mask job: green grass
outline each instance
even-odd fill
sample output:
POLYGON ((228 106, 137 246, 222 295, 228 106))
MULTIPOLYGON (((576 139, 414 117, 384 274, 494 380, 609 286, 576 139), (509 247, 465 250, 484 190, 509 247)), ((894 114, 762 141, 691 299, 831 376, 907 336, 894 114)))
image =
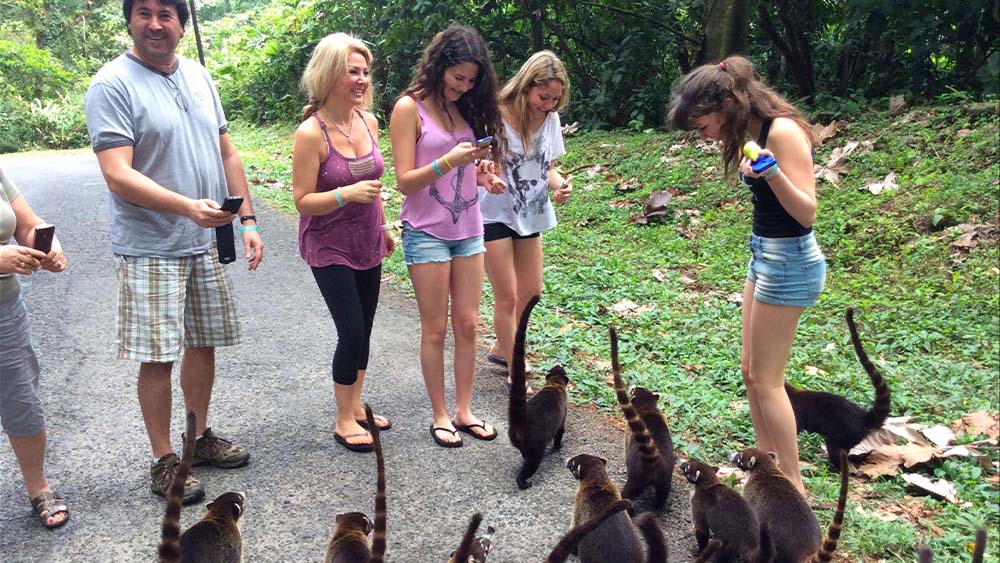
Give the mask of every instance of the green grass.
MULTIPOLYGON (((681 454, 724 464, 724 453, 754 443, 740 372, 740 305, 729 298, 741 290, 748 256, 746 245, 751 210, 748 191, 722 175, 718 152, 681 133, 588 132, 568 139, 562 171, 575 171, 574 199, 557 209, 560 227, 545 235, 545 296, 533 316, 528 348, 536 365, 560 361, 574 380, 573 400, 614 412, 613 390, 607 385, 609 323, 619 327, 623 371, 631 382, 658 391, 681 454), (626 223, 654 189, 678 189, 666 217, 643 227, 626 223), (619 318, 609 307, 625 298, 654 308, 631 318, 619 318), (621 192, 616 187, 632 177, 643 183, 637 191, 621 192), (605 171, 588 174, 599 163, 605 171)), ((816 163, 826 164, 831 150, 851 140, 872 140, 874 151, 849 156, 849 172, 837 186, 820 181, 816 235, 828 258, 828 284, 819 304, 804 314, 788 366, 788 379, 799 385, 842 393, 862 405, 871 404, 872 390, 851 349, 842 312, 853 305, 869 355, 879 363, 893 392, 893 415, 908 415, 925 424, 948 423, 975 409, 999 410, 1000 278, 997 231, 999 197, 996 111, 978 113, 955 106, 919 108, 899 118, 875 112, 856 116, 850 127, 818 149, 816 163), (959 237, 956 224, 989 224, 976 248, 961 251, 949 245, 959 237), (860 188, 895 171, 900 189, 873 195, 860 188), (808 376, 806 366, 823 370, 808 376)), ((999 528, 998 493, 971 459, 932 464, 930 472, 957 485, 961 505, 912 495, 898 476, 865 483, 855 478, 841 548, 853 560, 914 561, 914 546, 924 534, 938 561, 966 561, 974 527, 999 528), (919 504, 926 517, 885 521, 885 513, 895 504, 919 504)), ((291 127, 257 128, 235 123, 231 129, 252 180, 255 194, 293 213, 289 191, 291 127)), ((821 468, 805 476, 825 527, 836 499, 837 478, 821 468)), ((823 466, 819 439, 803 435, 801 459, 823 466)), ((404 290, 410 289, 399 251, 385 265, 404 290)), ((481 314, 488 334, 492 295, 486 283, 481 314)), ((397 218, 402 195, 389 189, 388 217, 397 218)), ((997 562, 997 539, 993 532, 986 560, 997 562)), ((389 172, 383 183, 395 186, 389 172)))

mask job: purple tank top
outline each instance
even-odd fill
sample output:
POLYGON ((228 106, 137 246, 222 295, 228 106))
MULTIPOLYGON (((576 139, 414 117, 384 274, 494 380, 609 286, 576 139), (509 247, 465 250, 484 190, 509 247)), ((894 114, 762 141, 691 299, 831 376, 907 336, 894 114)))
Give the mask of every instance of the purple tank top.
MULTIPOLYGON (((299 243, 301 256, 311 267, 323 267, 331 265, 342 265, 357 270, 365 270, 378 266, 387 253, 382 231, 382 213, 377 201, 367 204, 349 202, 345 206, 325 215, 301 215, 299 225, 299 243)), ((364 180, 378 180, 384 172, 384 162, 374 138, 368 129, 372 150, 367 155, 351 158, 341 155, 334 147, 330 140, 326 125, 315 112, 312 116, 319 122, 328 148, 328 156, 321 164, 317 178, 316 193, 325 192, 364 180)), ((367 124, 362 115, 362 120, 367 130, 367 124)))
MULTIPOLYGON (((425 188, 405 197, 401 209, 401 219, 412 227, 443 240, 460 240, 484 234, 478 198, 475 166, 471 164, 452 169, 425 188)), ((414 98, 422 124, 421 131, 416 143, 414 167, 418 168, 428 165, 440 158, 460 142, 474 142, 473 130, 468 125, 462 130, 453 133, 442 130, 429 116, 420 100, 414 98)))

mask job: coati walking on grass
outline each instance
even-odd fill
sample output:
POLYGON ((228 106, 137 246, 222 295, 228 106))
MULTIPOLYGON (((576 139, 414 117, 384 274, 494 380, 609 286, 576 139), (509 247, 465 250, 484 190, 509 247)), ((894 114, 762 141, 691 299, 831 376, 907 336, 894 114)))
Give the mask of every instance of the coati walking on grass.
POLYGON ((385 467, 379 427, 375 424, 372 407, 366 403, 365 408, 367 422, 373 441, 376 456, 377 472, 377 486, 375 504, 375 519, 374 526, 364 513, 358 512, 341 513, 336 515, 336 526, 325 552, 324 563, 375 563, 384 561, 386 546, 386 528, 387 512, 385 488, 385 467), (368 535, 373 530, 371 549, 368 544, 368 535))
POLYGON ((696 486, 691 499, 692 522, 694 526, 698 553, 703 554, 712 538, 719 540, 721 544, 713 560, 718 563, 735 562, 767 563, 774 556, 767 524, 759 524, 756 516, 745 498, 738 492, 719 481, 717 474, 718 468, 693 460, 681 463, 680 468, 687 480, 696 486))
POLYGON ((806 561, 813 563, 829 563, 837 546, 844 517, 848 485, 849 467, 846 451, 841 452, 840 468, 841 483, 837 507, 825 540, 821 536, 820 528, 816 517, 803 496, 781 472, 772 456, 757 449, 749 449, 731 455, 730 461, 749 475, 742 493, 761 524, 767 524, 771 534, 775 553, 774 563, 799 563, 806 561))
POLYGON ((242 539, 239 520, 243 512, 245 499, 242 493, 228 491, 207 505, 208 511, 201 520, 180 535, 180 511, 185 483, 190 470, 196 439, 196 414, 192 411, 187 412, 185 440, 180 464, 171 484, 167 507, 162 526, 162 539, 158 551, 160 563, 242 563, 242 539))
MULTIPOLYGON (((492 549, 492 543, 489 537, 476 537, 476 533, 482 521, 482 514, 477 512, 473 516, 457 550, 451 553, 448 563, 485 563, 488 555, 492 549)), ((488 530, 487 536, 492 534, 493 529, 491 526, 488 530)))
POLYGON ((551 440, 554 449, 561 449, 567 412, 567 390, 568 378, 563 368, 557 365, 550 369, 546 376, 545 385, 530 398, 526 398, 525 381, 525 340, 530 314, 541 298, 536 295, 529 300, 520 318, 515 338, 510 367, 511 387, 509 398, 508 434, 512 445, 521 453, 524 462, 517 477, 517 484, 521 490, 531 487, 530 478, 535 474, 544 456, 547 446, 551 440))
MULTIPOLYGON (((650 549, 648 561, 644 556, 638 533, 628 513, 617 512, 579 541, 576 549, 581 563, 665 563, 667 555, 661 529, 655 525, 644 525, 640 528, 650 549)), ((619 492, 607 473, 606 460, 600 457, 587 454, 581 454, 567 460, 567 466, 579 482, 575 498, 570 528, 576 528, 599 516, 610 506, 621 499, 619 492)))
POLYGON ((824 436, 830 465, 839 470, 840 450, 848 452, 859 443, 872 431, 882 426, 890 411, 890 391, 881 373, 869 359, 861 344, 853 316, 854 308, 848 308, 845 315, 855 353, 861 364, 868 375, 875 390, 875 397, 871 410, 866 410, 843 396, 831 393, 798 388, 786 382, 785 387, 795 414, 798 433, 807 430, 824 436))
POLYGON ((655 489, 654 508, 660 510, 664 509, 671 487, 673 473, 676 461, 669 427, 657 404, 659 396, 638 386, 634 389, 630 399, 622 379, 619 358, 617 333, 615 327, 610 327, 612 372, 616 395, 629 427, 625 437, 625 451, 627 471, 627 480, 621 491, 623 498, 635 499, 651 484, 655 489))

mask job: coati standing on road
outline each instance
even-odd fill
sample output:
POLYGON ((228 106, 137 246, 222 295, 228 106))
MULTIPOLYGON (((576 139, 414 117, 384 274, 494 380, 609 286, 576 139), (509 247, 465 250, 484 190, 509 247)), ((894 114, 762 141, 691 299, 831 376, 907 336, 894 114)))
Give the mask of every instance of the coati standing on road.
POLYGON ((162 539, 158 551, 160 563, 242 563, 242 539, 239 520, 243 512, 245 497, 239 492, 230 492, 223 494, 207 505, 208 511, 201 520, 180 535, 180 512, 184 488, 190 470, 196 439, 196 414, 192 411, 188 411, 186 421, 185 441, 180 464, 171 484, 167 507, 162 526, 162 539))
POLYGON ((663 510, 671 488, 673 471, 676 463, 670 430, 657 405, 659 396, 645 389, 638 387, 633 390, 631 400, 622 379, 619 358, 617 333, 614 327, 610 327, 612 371, 617 398, 629 427, 625 437, 625 449, 627 472, 627 480, 621 491, 623 498, 635 499, 650 485, 654 485, 655 493, 653 505, 656 510, 663 510))
POLYGON ((385 467, 379 427, 375 424, 372 407, 366 403, 365 410, 368 427, 373 439, 377 468, 377 487, 375 503, 375 520, 374 525, 363 512, 337 513, 335 529, 325 552, 324 563, 375 563, 384 561, 386 546, 386 528, 387 512, 385 488, 385 467), (368 534, 374 530, 370 550, 368 543, 368 534))
POLYGON ((611 504, 601 513, 582 524, 570 530, 557 544, 546 559, 546 563, 563 563, 576 548, 578 543, 611 516, 631 508, 632 504, 628 499, 622 499, 611 504))
MULTIPOLYGON (((646 562, 636 529, 627 513, 620 512, 611 516, 578 543, 577 552, 581 563, 642 563, 646 562)), ((606 460, 600 457, 587 454, 581 454, 567 460, 567 466, 579 482, 575 498, 570 528, 576 528, 601 514, 610 506, 621 499, 619 492, 607 473, 606 460)), ((641 528, 650 550, 649 563, 666 563, 665 543, 661 531, 654 521, 652 526, 645 525, 641 528)))
POLYGON ((712 537, 720 541, 721 545, 713 560, 718 563, 741 561, 745 562, 766 563, 773 557, 773 549, 767 524, 760 525, 751 507, 741 494, 719 481, 717 474, 718 468, 693 460, 681 463, 680 468, 688 481, 696 486, 691 499, 692 520, 699 554, 703 554, 712 537))
POLYGON ((782 473, 771 456, 757 449, 749 449, 731 455, 730 461, 749 475, 743 490, 743 495, 755 513, 759 522, 768 526, 772 537, 775 554, 774 563, 800 563, 807 560, 811 563, 829 563, 837 546, 843 521, 847 495, 849 467, 846 451, 841 451, 841 484, 837 507, 825 540, 822 539, 817 519, 803 496, 782 473))
POLYGON ((840 395, 798 388, 786 382, 785 387, 795 414, 798 433, 807 430, 824 436, 830 465, 839 470, 840 450, 848 452, 859 443, 872 431, 881 427, 890 412, 891 396, 890 391, 881 373, 869 359, 861 344, 853 317, 854 309, 848 308, 845 315, 855 353, 870 379, 875 391, 873 407, 867 411, 855 403, 840 395))
POLYGON ((476 537, 475 535, 482 521, 482 515, 478 512, 474 514, 457 550, 452 553, 447 563, 485 563, 488 555, 492 550, 492 543, 489 537, 493 531, 492 527, 488 528, 487 537, 476 537))
POLYGON ((561 449, 567 413, 567 390, 568 378, 563 368, 557 365, 549 370, 544 387, 536 392, 529 401, 526 396, 525 383, 525 345, 527 328, 531 312, 540 299, 537 295, 530 299, 520 317, 515 339, 510 366, 511 388, 509 399, 508 434, 512 445, 519 450, 524 461, 516 481, 521 490, 531 487, 530 479, 537 470, 544 456, 547 445, 552 440, 553 449, 561 449))

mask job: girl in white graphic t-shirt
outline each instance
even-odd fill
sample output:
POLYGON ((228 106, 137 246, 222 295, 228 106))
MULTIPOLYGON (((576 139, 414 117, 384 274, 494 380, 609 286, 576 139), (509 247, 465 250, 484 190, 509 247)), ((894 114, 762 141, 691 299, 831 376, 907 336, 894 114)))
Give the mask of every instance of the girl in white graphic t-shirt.
POLYGON ((500 173, 509 189, 496 195, 480 188, 480 197, 486 252, 485 269, 494 293, 494 327, 496 339, 487 356, 489 362, 506 367, 512 351, 517 321, 527 301, 533 296, 541 293, 543 258, 541 232, 556 227, 556 219, 548 193, 558 204, 567 201, 572 191, 571 183, 554 169, 554 161, 565 153, 558 111, 567 106, 570 84, 564 64, 551 51, 541 51, 531 56, 500 91, 500 103, 509 148, 500 173))

